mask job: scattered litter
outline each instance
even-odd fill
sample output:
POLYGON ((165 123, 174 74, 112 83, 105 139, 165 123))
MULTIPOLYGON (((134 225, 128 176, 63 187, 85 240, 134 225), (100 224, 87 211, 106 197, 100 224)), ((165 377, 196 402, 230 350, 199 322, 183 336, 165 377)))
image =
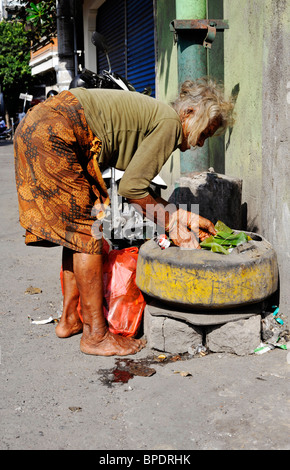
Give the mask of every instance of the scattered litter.
POLYGON ((279 348, 285 350, 287 350, 288 349, 286 344, 271 343, 269 342, 265 343, 261 342, 260 344, 254 351, 255 354, 263 354, 269 351, 269 350, 273 350, 275 348, 279 348))
POLYGON ((170 357, 170 361, 173 362, 175 362, 181 360, 181 356, 180 355, 177 355, 170 357))
POLYGON ((73 406, 69 407, 69 410, 73 412, 77 412, 82 411, 82 408, 77 406, 73 406))
POLYGON ((149 377, 155 374, 156 372, 156 370, 152 368, 148 367, 143 364, 139 364, 132 361, 130 362, 128 362, 127 365, 129 367, 129 371, 132 375, 145 377, 149 377))
POLYGON ((284 349, 285 350, 289 349, 290 331, 285 327, 286 319, 282 312, 281 314, 279 307, 277 305, 273 305, 268 311, 264 312, 264 317, 262 320, 262 333, 261 337, 262 341, 261 344, 253 351, 257 354, 262 354, 276 348, 284 349))
POLYGON ((192 356, 196 356, 200 357, 204 356, 208 354, 208 350, 207 349, 204 345, 200 344, 198 346, 194 347, 190 346, 188 349, 188 353, 192 356))
POLYGON ((157 357, 157 361, 161 362, 165 360, 166 360, 167 356, 163 354, 161 354, 157 357))
POLYGON ((25 294, 33 295, 36 294, 42 293, 42 289, 35 287, 31 286, 26 289, 25 294))
POLYGON ((41 320, 35 320, 31 319, 31 324, 35 324, 40 325, 46 324, 54 322, 54 319, 51 315, 49 318, 41 320))
POLYGON ((161 234, 163 235, 160 235, 154 239, 155 241, 159 246, 162 250, 167 248, 170 247, 171 243, 171 242, 165 234, 161 234))
MULTIPOLYGON (((285 344, 280 344, 277 343, 273 344, 273 346, 284 350, 287 350, 287 345, 285 344)), ((269 344, 271 344, 270 342, 269 344)))
POLYGON ((284 321, 282 320, 283 319, 277 316, 279 312, 279 307, 275 306, 271 307, 275 309, 273 313, 273 316, 276 322, 282 325, 284 324, 284 321))
POLYGON ((200 351, 199 355, 200 357, 204 356, 208 354, 208 353, 207 349, 206 351, 200 351))
POLYGON ((182 356, 178 354, 173 356, 170 355, 166 356, 165 354, 161 354, 156 357, 153 358, 153 362, 166 363, 171 362, 175 362, 181 360, 182 360, 182 356))
POLYGON ((274 346, 270 345, 271 344, 266 344, 261 342, 260 344, 254 351, 255 354, 259 354, 260 355, 265 353, 269 351, 270 350, 274 349, 274 346))
POLYGON ((178 374, 183 377, 193 376, 192 375, 190 372, 186 371, 174 371, 174 374, 178 374))
POLYGON ((59 320, 61 316, 61 313, 59 312, 57 312, 57 317, 50 316, 49 318, 40 320, 33 320, 28 314, 28 318, 31 320, 31 324, 40 325, 42 325, 52 323, 58 323, 59 320))

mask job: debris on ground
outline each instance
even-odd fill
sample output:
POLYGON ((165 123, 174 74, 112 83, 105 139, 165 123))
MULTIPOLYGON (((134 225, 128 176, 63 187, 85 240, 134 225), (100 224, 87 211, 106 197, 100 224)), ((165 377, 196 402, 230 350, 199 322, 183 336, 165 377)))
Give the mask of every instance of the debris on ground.
POLYGON ((82 408, 78 406, 71 406, 70 405, 69 410, 73 412, 77 412, 82 411, 82 408))
POLYGON ((27 294, 32 295, 42 293, 42 289, 41 289, 37 287, 30 286, 26 289, 25 294, 27 294))
POLYGON ((263 354, 275 348, 278 348, 286 350, 290 348, 290 332, 286 325, 286 319, 283 313, 281 313, 279 307, 275 305, 273 305, 270 312, 264 312, 264 317, 262 320, 262 327, 261 334, 262 340, 255 350, 254 349, 255 354, 263 354))
POLYGON ((174 371, 174 374, 178 374, 183 377, 193 376, 192 375, 190 372, 186 371, 174 371))
POLYGON ((188 352, 190 356, 193 356, 202 357, 208 354, 208 350, 204 345, 200 344, 195 347, 190 346, 188 349, 188 352))
POLYGON ((52 323, 58 323, 61 316, 61 313, 59 312, 57 312, 57 316, 51 316, 45 319, 39 320, 33 320, 30 315, 28 315, 28 319, 30 319, 32 325, 33 324, 38 325, 42 325, 52 323))

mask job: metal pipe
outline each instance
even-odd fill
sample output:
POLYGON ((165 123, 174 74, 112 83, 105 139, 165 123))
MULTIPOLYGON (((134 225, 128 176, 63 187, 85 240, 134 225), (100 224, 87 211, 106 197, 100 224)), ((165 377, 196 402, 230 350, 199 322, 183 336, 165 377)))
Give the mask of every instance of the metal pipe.
MULTIPOLYGON (((185 32, 178 36, 178 78, 179 86, 187 79, 193 80, 207 75, 207 50, 203 47, 201 39, 202 32, 196 30, 185 32)), ((181 154, 180 170, 182 174, 187 174, 193 172, 207 170, 209 166, 209 156, 208 143, 206 140, 204 146, 201 148, 187 150, 181 154)), ((192 19, 206 19, 207 13, 207 0, 176 0, 176 17, 181 20, 192 19)))
POLYGON ((128 79, 128 33, 127 14, 127 0, 125 0, 125 6, 124 4, 125 12, 125 24, 124 22, 125 30, 125 50, 124 54, 125 72, 125 78, 128 79))

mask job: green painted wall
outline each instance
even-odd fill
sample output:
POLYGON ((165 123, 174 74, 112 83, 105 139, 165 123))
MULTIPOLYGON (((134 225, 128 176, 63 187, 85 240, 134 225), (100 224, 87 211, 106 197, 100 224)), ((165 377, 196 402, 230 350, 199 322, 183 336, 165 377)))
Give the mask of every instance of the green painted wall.
POLYGON ((243 179, 243 196, 245 227, 261 234, 274 246, 278 257, 280 280, 280 305, 282 312, 290 317, 290 298, 289 289, 290 267, 290 198, 289 183, 290 177, 289 146, 290 130, 289 126, 290 54, 290 3, 286 0, 248 0, 244 2, 237 0, 224 0, 224 14, 231 27, 225 35, 225 85, 228 92, 234 90, 237 96, 236 107, 236 123, 232 131, 226 135, 225 174, 243 179))
POLYGON ((242 2, 235 0, 226 0, 224 4, 224 15, 229 21, 230 27, 225 36, 225 81, 226 91, 229 95, 234 89, 237 95, 236 108, 236 123, 231 133, 226 136, 226 154, 225 173, 230 176, 243 178, 243 189, 244 201, 247 205, 249 217, 248 222, 248 229, 256 229, 260 227, 261 221, 259 198, 262 182, 261 162, 262 156, 262 89, 263 69, 262 65, 263 49, 263 32, 264 14, 263 1, 252 1, 242 2))
MULTIPOLYGON (((207 74, 210 76, 223 83, 224 81, 224 38, 228 33, 227 29, 223 31, 217 31, 216 36, 211 49, 207 51, 207 74)), ((210 138, 208 143, 209 147, 209 166, 214 168, 217 173, 225 174, 225 136, 219 136, 211 139, 210 138)), ((223 5, 223 0, 207 0, 207 19, 228 19, 224 16, 223 5)))

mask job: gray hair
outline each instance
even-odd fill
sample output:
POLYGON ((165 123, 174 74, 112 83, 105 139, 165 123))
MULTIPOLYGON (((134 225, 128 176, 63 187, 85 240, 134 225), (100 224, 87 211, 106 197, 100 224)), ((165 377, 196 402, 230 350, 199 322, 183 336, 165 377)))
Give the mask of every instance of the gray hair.
POLYGON ((196 146, 200 134, 215 120, 219 120, 220 126, 216 134, 220 134, 224 132, 228 126, 232 126, 234 122, 233 116, 234 100, 225 100, 223 86, 213 79, 208 77, 204 77, 195 81, 187 80, 181 86, 179 97, 171 104, 180 117, 187 116, 187 127, 189 130, 188 143, 192 146, 196 146))

